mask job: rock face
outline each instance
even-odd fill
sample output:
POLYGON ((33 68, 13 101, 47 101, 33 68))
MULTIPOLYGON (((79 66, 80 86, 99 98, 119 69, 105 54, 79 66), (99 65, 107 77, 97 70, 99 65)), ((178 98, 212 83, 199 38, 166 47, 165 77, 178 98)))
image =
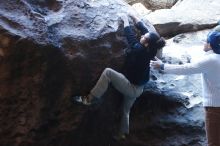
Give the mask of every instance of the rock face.
POLYGON ((218 1, 214 0, 200 0, 196 2, 193 0, 182 0, 184 1, 180 1, 170 9, 166 9, 158 10, 146 16, 146 18, 152 22, 158 31, 164 36, 173 36, 177 34, 187 32, 201 30, 207 28, 211 28, 215 26, 219 19, 220 11, 216 11, 220 9, 220 4, 218 1))
POLYGON ((152 10, 161 9, 170 8, 178 1, 176 0, 149 0, 144 2, 148 3, 150 9, 151 8, 152 10))
MULTIPOLYGON (((111 137, 118 129, 121 95, 111 88, 104 96, 100 104, 89 107, 82 107, 74 105, 70 102, 69 97, 76 95, 87 94, 98 78, 103 69, 108 66, 117 70, 121 70, 123 59, 123 53, 126 46, 126 42, 123 32, 122 24, 118 19, 117 13, 125 13, 131 9, 125 2, 118 0, 109 1, 105 0, 98 1, 82 0, 68 0, 64 1, 48 0, 50 1, 42 0, 37 1, 31 0, 22 0, 18 1, 10 0, 5 1, 0 1, 0 114, 0 144, 6 146, 59 146, 63 145, 74 146, 110 146, 108 145, 144 146, 148 145, 157 146, 201 145, 205 143, 204 134, 204 125, 203 114, 201 104, 197 104, 189 107, 191 100, 185 95, 177 93, 167 88, 163 88, 159 79, 160 75, 151 76, 154 81, 148 83, 147 92, 138 99, 131 114, 131 134, 127 140, 122 142, 114 142, 111 137)), ((177 37, 176 40, 181 42, 181 38, 177 37)), ((167 85, 168 88, 173 85, 167 85)))
MULTIPOLYGON (((73 0, 65 1, 27 1, 23 0, 19 1, 9 0, 0 2, 0 20, 1 44, 0 48, 1 52, 0 73, 0 96, 1 104, 0 109, 1 113, 0 118, 0 137, 1 145, 52 145, 54 140, 58 139, 65 133, 71 132, 78 127, 81 115, 79 110, 75 107, 72 107, 69 98, 74 95, 85 94, 91 89, 103 69, 108 66, 119 70, 123 59, 123 49, 127 47, 124 39, 122 25, 118 19, 117 12, 126 12, 129 6, 122 1, 101 1, 97 2, 89 1, 77 1, 73 0)), ((70 137, 75 136, 70 133, 70 137)))
POLYGON ((128 2, 130 4, 141 3, 147 7, 148 9, 152 10, 161 9, 170 8, 178 1, 176 0, 126 0, 126 2, 128 2))

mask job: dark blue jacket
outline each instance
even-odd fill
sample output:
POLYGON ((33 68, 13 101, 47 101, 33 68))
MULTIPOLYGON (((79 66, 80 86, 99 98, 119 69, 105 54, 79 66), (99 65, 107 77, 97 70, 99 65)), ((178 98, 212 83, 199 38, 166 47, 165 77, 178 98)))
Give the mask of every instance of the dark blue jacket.
MULTIPOLYGON (((123 72, 124 74, 131 83, 137 85, 143 85, 148 82, 149 78, 150 70, 150 60, 154 58, 157 52, 157 50, 152 47, 154 46, 144 47, 136 37, 136 36, 131 26, 128 26, 124 28, 125 34, 126 36, 128 41, 129 47, 126 51, 126 56, 124 70, 123 72)), ((138 22, 136 25, 136 27, 140 30, 141 34, 142 35, 148 32, 148 30, 146 26, 145 26, 143 22, 138 22)))

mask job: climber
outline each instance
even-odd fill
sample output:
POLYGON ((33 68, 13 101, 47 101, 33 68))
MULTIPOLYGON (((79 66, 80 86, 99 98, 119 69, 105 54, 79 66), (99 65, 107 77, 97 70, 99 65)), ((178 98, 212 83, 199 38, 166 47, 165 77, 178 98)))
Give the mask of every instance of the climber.
POLYGON ((142 21, 136 16, 132 14, 128 14, 134 22, 137 28, 141 31, 141 36, 140 40, 137 39, 133 30, 129 23, 128 16, 126 15, 121 15, 120 17, 123 21, 125 35, 127 39, 130 48, 126 50, 126 57, 124 65, 124 69, 122 73, 121 73, 110 68, 106 68, 102 73, 98 81, 94 87, 87 96, 77 96, 73 97, 73 100, 79 103, 86 105, 90 105, 93 99, 102 97, 106 91, 110 83, 111 83, 116 90, 123 94, 123 108, 121 120, 121 125, 119 133, 114 137, 116 140, 120 140, 125 139, 129 132, 129 116, 130 110, 136 99, 138 97, 142 94, 144 86, 148 81, 149 79, 150 64, 150 60, 154 58, 158 50, 165 46, 165 42, 164 38, 160 37, 156 31, 149 32, 148 29, 142 21))
POLYGON ((194 63, 192 63, 181 65, 177 65, 165 64, 160 60, 156 58, 156 61, 151 61, 151 67, 155 69, 160 70, 165 73, 173 74, 186 75, 202 73, 203 98, 203 105, 205 108, 205 116, 206 132, 208 144, 208 146, 220 146, 220 124, 219 126, 220 120, 220 97, 219 99, 220 93, 220 28, 220 24, 219 22, 219 26, 215 27, 208 35, 207 37, 207 41, 204 46, 204 50, 206 53, 205 57, 194 63))

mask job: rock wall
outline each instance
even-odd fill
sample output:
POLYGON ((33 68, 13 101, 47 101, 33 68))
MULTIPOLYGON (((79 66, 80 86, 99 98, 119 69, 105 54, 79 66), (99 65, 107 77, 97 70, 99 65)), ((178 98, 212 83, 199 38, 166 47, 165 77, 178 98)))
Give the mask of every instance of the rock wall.
POLYGON ((126 2, 132 5, 132 4, 139 3, 143 3, 141 4, 145 5, 145 7, 151 10, 163 9, 170 8, 179 0, 126 0, 126 2))
POLYGON ((47 3, 43 1, 19 1, 9 0, 0 2, 1 61, 0 64, 0 97, 1 103, 0 128, 0 137, 1 145, 45 145, 52 145, 52 141, 64 133, 74 131, 80 122, 81 112, 77 107, 73 107, 68 97, 81 94, 87 94, 99 76, 103 69, 107 66, 120 70, 123 59, 123 49, 126 48, 126 42, 123 33, 122 24, 118 19, 117 13, 120 12, 124 13, 130 7, 122 1, 98 1, 100 2, 70 0, 66 1, 51 1, 47 3))
MULTIPOLYGON (((158 87, 158 83, 157 76, 151 76, 152 80, 146 88, 147 92, 140 97, 135 104, 131 116, 131 134, 127 140, 122 142, 115 142, 111 138, 118 128, 121 98, 121 95, 111 88, 104 96, 100 104, 89 107, 82 107, 72 104, 68 97, 76 95, 87 94, 98 78, 105 67, 110 67, 120 71, 121 69, 124 57, 124 51, 127 42, 123 34, 122 24, 118 17, 117 13, 126 13, 132 8, 123 1, 117 0, 110 1, 106 0, 97 1, 83 0, 52 0, 48 1, 42 0, 37 1, 31 0, 9 0, 0 2, 0 107, 0 144, 6 146, 58 146, 62 145, 75 146, 91 146, 95 145, 100 146, 118 145, 135 146, 145 146, 149 144, 152 146, 185 145, 201 145, 205 143, 204 134, 204 120, 201 118, 191 118, 195 114, 201 117, 202 111, 201 105, 199 104, 190 108, 185 104, 189 102, 188 96, 184 96, 171 90, 158 87)), ((161 27, 160 32, 165 30, 169 27, 161 27)), ((163 26, 163 22, 159 25, 163 26)))
POLYGON ((220 4, 218 1, 214 0, 200 0, 196 2, 193 0, 182 0, 184 1, 180 1, 170 9, 168 9, 156 10, 155 12, 151 13, 145 17, 147 19, 154 24, 154 25, 161 35, 165 36, 169 36, 171 37, 181 33, 196 31, 205 29, 212 28, 216 25, 219 20, 220 11, 216 11, 220 8, 220 4))

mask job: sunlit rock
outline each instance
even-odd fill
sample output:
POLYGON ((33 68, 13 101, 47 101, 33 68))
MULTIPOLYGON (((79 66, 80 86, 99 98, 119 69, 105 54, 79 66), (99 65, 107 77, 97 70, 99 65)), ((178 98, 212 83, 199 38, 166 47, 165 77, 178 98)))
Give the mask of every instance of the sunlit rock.
POLYGON ((131 5, 138 3, 140 3, 144 5, 146 7, 151 10, 162 9, 169 8, 173 6, 177 1, 178 0, 124 0, 131 5))
POLYGON ((184 1, 180 1, 170 9, 167 9, 157 10, 153 13, 150 14, 146 16, 146 19, 149 19, 155 26, 160 33, 161 34, 167 36, 173 36, 177 34, 185 32, 201 30, 201 29, 210 28, 214 27, 217 23, 219 19, 220 11, 218 11, 220 8, 220 3, 216 0, 199 0, 195 2, 194 0, 182 0, 184 1))

